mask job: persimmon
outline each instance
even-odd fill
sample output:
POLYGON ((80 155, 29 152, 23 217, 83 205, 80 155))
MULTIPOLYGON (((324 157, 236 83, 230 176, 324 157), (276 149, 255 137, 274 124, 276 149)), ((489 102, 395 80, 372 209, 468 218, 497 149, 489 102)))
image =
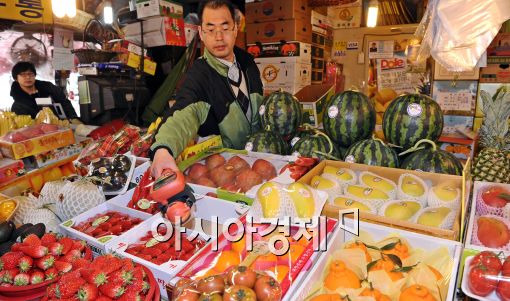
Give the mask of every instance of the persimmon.
POLYGON ((399 301, 437 301, 437 299, 431 294, 427 288, 421 285, 417 284, 410 286, 403 290, 401 294, 400 293, 399 301))
POLYGON ((355 248, 362 250, 365 254, 366 263, 367 262, 371 262, 372 260, 372 258, 368 251, 366 246, 363 242, 359 241, 357 241, 355 242, 350 244, 346 246, 346 249, 357 249, 355 248))
POLYGON ((217 271, 223 272, 227 270, 229 268, 236 265, 240 264, 240 255, 234 251, 222 251, 216 258, 214 268, 217 271))
POLYGON ((348 269, 343 261, 339 260, 335 260, 330 264, 329 271, 324 281, 324 285, 327 289, 331 290, 335 290, 338 288, 351 288, 355 289, 361 287, 361 282, 357 275, 352 270, 348 269))

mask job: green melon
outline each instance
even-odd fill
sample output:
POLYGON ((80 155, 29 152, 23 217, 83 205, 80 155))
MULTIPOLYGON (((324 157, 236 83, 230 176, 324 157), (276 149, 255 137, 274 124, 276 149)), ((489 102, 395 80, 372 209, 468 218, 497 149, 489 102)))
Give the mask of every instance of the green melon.
POLYGON ((291 154, 297 154, 304 157, 310 157, 324 159, 334 159, 339 157, 339 152, 328 136, 321 132, 316 129, 314 135, 307 135, 301 138, 297 139, 292 139, 294 143, 291 150, 291 154))
POLYGON ((293 135, 301 123, 302 119, 302 111, 298 99, 288 92, 280 91, 275 91, 265 98, 259 110, 260 115, 263 128, 269 126, 274 130, 278 132, 281 136, 285 138, 293 135))
POLYGON ((427 96, 416 94, 406 94, 398 97, 391 102, 384 114, 383 119, 383 131, 386 140, 392 144, 402 147, 404 151, 414 146, 420 140, 425 139, 436 141, 441 135, 443 128, 443 115, 440 106, 434 100, 427 96))
POLYGON ((256 133, 250 136, 244 148, 248 151, 268 153, 283 155, 287 155, 288 151, 288 147, 286 142, 283 139, 278 133, 274 131, 270 131, 269 128, 267 130, 263 130, 256 133))
POLYGON ((414 148, 418 148, 419 145, 426 142, 432 145, 432 147, 427 148, 414 151, 401 163, 400 169, 417 170, 428 172, 448 174, 461 176, 463 169, 462 163, 452 154, 446 151, 437 148, 434 142, 427 140, 423 140, 418 142, 414 148))
POLYGON ((347 162, 364 164, 368 165, 389 167, 396 168, 398 167, 399 162, 397 153, 390 147, 386 145, 379 139, 367 139, 358 142, 352 145, 347 151, 344 160, 347 162))
POLYGON ((342 147, 348 147, 358 141, 369 138, 372 134, 375 127, 376 119, 376 113, 372 101, 362 93, 354 91, 344 91, 332 97, 328 103, 326 112, 324 112, 323 121, 324 130, 334 143, 342 147))

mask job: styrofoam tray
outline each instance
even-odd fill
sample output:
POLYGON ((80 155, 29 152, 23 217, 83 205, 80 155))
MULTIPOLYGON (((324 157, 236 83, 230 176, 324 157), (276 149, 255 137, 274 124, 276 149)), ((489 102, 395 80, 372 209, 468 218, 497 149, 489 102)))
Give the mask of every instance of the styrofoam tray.
POLYGON ((475 256, 470 256, 466 258, 464 268, 461 288, 464 293, 468 296, 476 300, 485 301, 499 301, 501 300, 497 295, 495 291, 490 294, 489 296, 485 297, 479 296, 473 293, 470 289, 468 284, 468 280, 470 268, 470 264, 474 257, 475 256))
MULTIPOLYGON (((115 191, 105 191, 103 188, 103 193, 106 195, 117 195, 126 193, 129 187, 129 184, 133 175, 135 169, 136 157, 131 155, 125 155, 130 159, 131 163, 130 169, 129 171, 125 173, 127 177, 126 182, 123 187, 122 189, 115 191)), ((89 164, 89 177, 92 173, 92 166, 93 165, 89 164)), ((112 158, 114 157, 110 157, 108 158, 112 158)))

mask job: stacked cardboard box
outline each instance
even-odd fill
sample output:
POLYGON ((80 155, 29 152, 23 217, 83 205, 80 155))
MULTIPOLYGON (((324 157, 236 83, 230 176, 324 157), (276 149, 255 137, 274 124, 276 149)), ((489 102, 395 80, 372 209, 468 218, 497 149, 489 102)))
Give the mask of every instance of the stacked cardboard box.
POLYGON ((307 0, 263 0, 262 2, 246 3, 246 38, 248 46, 248 51, 254 55, 261 74, 261 78, 266 93, 281 89, 293 94, 311 83, 311 74, 312 70, 310 52, 310 45, 312 37, 312 30, 310 20, 312 10, 308 7, 307 0))

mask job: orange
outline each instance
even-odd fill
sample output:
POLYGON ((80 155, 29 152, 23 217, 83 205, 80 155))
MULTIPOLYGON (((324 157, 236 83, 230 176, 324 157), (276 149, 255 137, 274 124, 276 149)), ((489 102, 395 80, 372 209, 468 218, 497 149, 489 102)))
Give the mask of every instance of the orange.
POLYGON ((277 280, 280 284, 285 279, 289 271, 289 267, 285 265, 277 265, 274 270, 276 277, 277 280))
POLYGON ((233 242, 232 245, 232 250, 238 253, 242 253, 245 251, 246 247, 246 240, 244 236, 243 237, 243 238, 236 242, 233 242))
POLYGON ((442 279, 443 277, 443 276, 438 270, 433 267, 429 265, 426 266, 433 272, 435 276, 438 281, 442 279))
POLYGON ((437 301, 436 299, 429 291, 426 287, 416 284, 411 286, 410 286, 404 290, 402 292, 399 298, 399 301, 437 301))
POLYGON ((255 270, 262 271, 267 270, 274 267, 276 265, 277 261, 277 257, 273 253, 269 253, 265 255, 258 256, 256 260, 252 263, 250 267, 255 270))
POLYGON ((372 288, 366 288, 361 292, 360 296, 372 297, 376 300, 374 301, 391 301, 391 300, 387 295, 383 294, 378 290, 371 287, 372 288))
POLYGON ((393 271, 396 267, 396 265, 389 258, 385 257, 379 259, 375 264, 370 267, 369 272, 371 271, 382 270, 386 271, 388 275, 392 281, 396 281, 403 278, 403 273, 401 272, 393 272, 393 271))
POLYGON ((240 254, 239 254, 234 251, 222 251, 220 255, 216 257, 215 263, 213 269, 220 272, 224 272, 225 271, 229 268, 240 263, 240 254))
POLYGON ((279 256, 279 261, 283 263, 288 265, 289 263, 289 258, 290 260, 290 264, 295 264, 298 259, 301 255, 304 252, 305 248, 304 246, 300 244, 294 243, 289 246, 289 251, 285 254, 281 256, 279 256))
POLYGON ((329 271, 324 281, 324 285, 327 289, 331 290, 335 290, 339 288, 351 288, 355 289, 361 287, 361 283, 358 277, 352 270, 348 269, 343 261, 339 260, 335 260, 330 264, 329 271))
POLYGON ((365 253, 365 258, 367 263, 371 262, 373 260, 368 252, 366 245, 362 242, 361 241, 357 241, 355 242, 350 244, 345 248, 348 249, 355 249, 357 248, 361 250, 365 253))
POLYGON ((316 296, 309 300, 312 301, 341 301, 342 299, 340 295, 338 294, 323 294, 316 296))
POLYGON ((383 251, 384 254, 392 254, 397 256, 402 260, 403 260, 409 257, 409 250, 407 246, 400 241, 398 241, 392 249, 386 250, 383 251))

